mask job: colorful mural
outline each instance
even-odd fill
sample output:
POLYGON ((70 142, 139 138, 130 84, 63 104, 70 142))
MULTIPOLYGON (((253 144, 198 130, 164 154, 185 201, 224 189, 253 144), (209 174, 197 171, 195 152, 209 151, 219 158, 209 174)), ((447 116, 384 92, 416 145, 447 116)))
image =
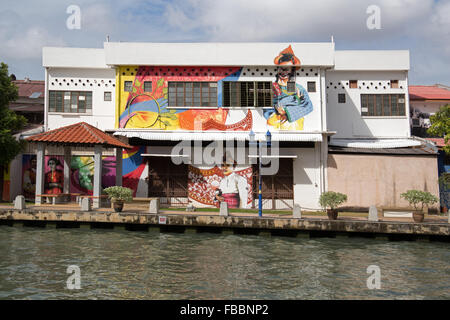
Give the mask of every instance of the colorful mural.
POLYGON ((220 201, 225 201, 229 208, 247 208, 251 206, 252 200, 252 167, 241 167, 224 164, 220 167, 216 166, 208 169, 202 169, 189 165, 188 182, 188 197, 195 205, 210 206, 219 206, 220 201))
POLYGON ((222 87, 223 81, 249 81, 241 77, 242 67, 236 67, 140 66, 124 66, 119 68, 116 82, 120 84, 118 104, 118 118, 116 124, 119 128, 144 128, 168 130, 198 130, 247 131, 251 130, 265 132, 269 129, 276 130, 304 130, 304 117, 313 111, 313 105, 305 89, 297 82, 293 92, 288 91, 288 82, 292 81, 296 82, 294 71, 300 67, 300 62, 290 46, 278 54, 274 61, 275 65, 278 66, 275 80, 272 85, 273 109, 264 109, 263 117, 258 110, 248 109, 244 112, 222 107, 222 87), (168 108, 168 82, 217 82, 217 107, 201 109, 185 107, 181 108, 168 108), (125 90, 124 85, 126 80, 132 82, 132 87, 125 90), (145 83, 151 83, 151 90, 145 87, 145 83))
MULTIPOLYGON (((92 195, 93 193, 94 160, 94 156, 73 156, 71 160, 71 165, 70 192, 75 193, 79 193, 92 195)), ((116 167, 115 169, 116 161, 114 156, 108 156, 106 157, 102 157, 102 188, 104 188, 115 185, 116 167)))
MULTIPOLYGON (((71 169, 70 178, 70 192, 92 195, 93 191, 94 160, 93 156, 72 156, 70 165, 71 169)), ((63 168, 63 156, 54 156, 50 155, 45 157, 45 164, 44 193, 57 194, 63 192, 64 179, 63 168)), ((36 175, 36 155, 25 154, 22 158, 22 192, 26 199, 34 199, 35 195, 36 175)), ((102 157, 102 187, 104 188, 115 185, 115 157, 102 157)))
POLYGON ((137 146, 132 149, 123 151, 123 186, 127 187, 133 190, 134 196, 141 195, 147 196, 147 190, 148 186, 145 182, 147 177, 146 174, 149 174, 145 171, 146 163, 141 155, 143 153, 145 153, 146 147, 144 146, 137 146))
POLYGON ((22 157, 22 189, 23 194, 26 199, 34 199, 35 195, 36 175, 36 155, 24 154, 22 157))
POLYGON ((295 56, 291 46, 284 50, 275 58, 274 63, 280 67, 277 70, 276 80, 272 85, 274 109, 265 111, 264 115, 269 125, 282 130, 303 130, 304 116, 312 112, 313 106, 308 94, 306 90, 299 84, 295 80, 295 70, 300 67, 300 60, 295 56), (288 91, 288 82, 292 80, 295 84, 295 89, 292 93, 288 91))

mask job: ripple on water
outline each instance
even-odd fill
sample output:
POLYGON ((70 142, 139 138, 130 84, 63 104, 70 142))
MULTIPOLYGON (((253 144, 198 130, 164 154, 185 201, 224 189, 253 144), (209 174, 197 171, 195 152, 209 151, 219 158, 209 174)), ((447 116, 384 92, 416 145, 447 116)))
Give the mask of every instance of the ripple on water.
POLYGON ((450 299, 450 252, 446 243, 402 242, 387 242, 371 239, 331 239, 327 238, 305 239, 240 235, 153 233, 103 230, 17 228, 0 226, 0 299, 387 299, 450 299), (70 265, 78 265, 81 269, 81 290, 67 290, 66 285, 67 275, 66 268, 70 265), (368 290, 366 284, 369 274, 365 271, 369 265, 378 265, 381 270, 381 290, 368 290))

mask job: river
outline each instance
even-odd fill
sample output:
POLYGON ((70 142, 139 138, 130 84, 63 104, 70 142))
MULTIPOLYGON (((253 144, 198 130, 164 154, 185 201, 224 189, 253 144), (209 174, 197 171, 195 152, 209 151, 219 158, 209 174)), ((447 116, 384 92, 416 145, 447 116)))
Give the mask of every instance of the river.
POLYGON ((0 299, 450 299, 450 252, 448 243, 438 242, 414 242, 402 241, 394 242, 361 238, 299 238, 241 235, 230 234, 137 232, 95 229, 58 229, 0 226, 0 299), (69 265, 77 265, 80 270, 80 289, 69 290, 66 283, 71 274, 66 273, 69 265), (369 265, 379 266, 381 289, 367 289, 367 279, 373 275, 366 272, 369 265))

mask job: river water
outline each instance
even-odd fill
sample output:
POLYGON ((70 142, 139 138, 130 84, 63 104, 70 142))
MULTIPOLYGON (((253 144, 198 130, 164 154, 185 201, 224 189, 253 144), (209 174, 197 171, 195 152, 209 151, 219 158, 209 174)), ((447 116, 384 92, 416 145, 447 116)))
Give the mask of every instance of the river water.
POLYGON ((450 252, 448 243, 436 242, 410 242, 406 241, 390 242, 381 240, 358 238, 299 238, 193 233, 180 234, 176 233, 139 232, 93 229, 54 229, 0 226, 0 299, 450 299, 450 252), (67 290, 68 265, 77 265, 80 269, 81 289, 67 290), (372 274, 366 273, 369 265, 377 265, 380 269, 380 289, 368 289, 367 280, 372 274))

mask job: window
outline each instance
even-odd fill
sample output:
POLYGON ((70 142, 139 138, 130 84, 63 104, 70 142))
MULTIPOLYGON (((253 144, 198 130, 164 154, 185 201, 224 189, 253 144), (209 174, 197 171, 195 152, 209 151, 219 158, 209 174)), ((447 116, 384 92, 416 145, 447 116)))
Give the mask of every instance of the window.
POLYGON ((361 116, 405 116, 405 94, 361 94, 361 116))
POLYGON ((104 101, 112 101, 112 96, 111 92, 105 91, 104 94, 104 101))
MULTIPOLYGON (((272 106, 272 93, 271 82, 248 82, 241 81, 237 82, 223 82, 223 107, 268 107, 272 106)), ((295 82, 294 87, 295 89, 295 82)))
POLYGON ((169 89, 168 104, 170 106, 194 106, 217 107, 217 82, 169 82, 168 85, 169 89))
POLYGON ((288 82, 287 85, 287 91, 290 93, 295 93, 296 91, 296 83, 291 81, 292 82, 288 82))
POLYGON ((391 88, 399 88, 399 81, 397 80, 391 80, 390 83, 391 88))
POLYGON ((346 103, 346 97, 345 93, 339 93, 338 96, 338 103, 346 103))
POLYGON ((150 92, 154 91, 152 89, 152 82, 150 81, 144 81, 144 92, 150 92))
POLYGON ((77 113, 84 113, 91 112, 92 108, 92 92, 62 91, 49 91, 49 112, 54 112, 77 113))
POLYGON ((316 82, 314 81, 312 82, 307 82, 307 91, 310 92, 316 92, 316 82))
POLYGON ((356 80, 350 80, 349 82, 350 88, 358 88, 358 81, 356 80))
POLYGON ((127 92, 132 92, 132 81, 125 81, 124 84, 124 91, 127 92))

